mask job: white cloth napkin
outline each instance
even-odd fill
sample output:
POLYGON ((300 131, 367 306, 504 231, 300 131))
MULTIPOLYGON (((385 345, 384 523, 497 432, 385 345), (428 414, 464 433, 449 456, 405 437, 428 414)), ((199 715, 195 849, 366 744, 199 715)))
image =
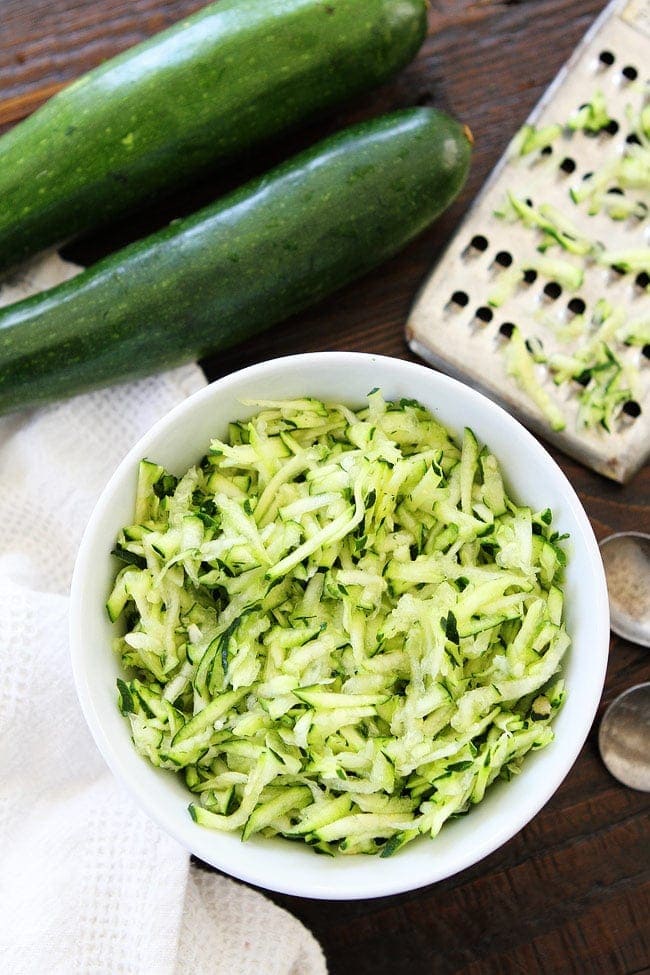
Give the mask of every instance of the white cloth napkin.
MULTIPOLYGON (((222 975, 322 975, 327 969, 317 941, 295 918, 247 886, 192 866, 185 851, 144 816, 106 768, 86 728, 74 692, 67 642, 68 592, 75 556, 88 516, 104 484, 127 449, 163 413, 206 382, 198 366, 189 366, 149 379, 85 395, 57 405, 0 419, 0 825, 0 971, 19 975, 222 975)), ((73 275, 78 269, 51 254, 0 288, 1 305, 73 275)))

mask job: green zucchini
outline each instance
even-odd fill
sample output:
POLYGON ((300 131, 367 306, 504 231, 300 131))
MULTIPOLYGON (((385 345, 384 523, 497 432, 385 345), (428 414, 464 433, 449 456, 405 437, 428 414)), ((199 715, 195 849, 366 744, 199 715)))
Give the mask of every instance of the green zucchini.
POLYGON ((426 0, 255 0, 220 0, 158 35, 103 64, 70 85, 0 139, 0 269, 16 264, 27 256, 115 218, 159 192, 186 183, 251 146, 348 97, 384 81, 413 58, 426 32, 426 0))
POLYGON ((452 201, 464 183, 470 159, 469 133, 460 124, 432 108, 405 109, 343 130, 206 208, 106 258, 68 282, 0 310, 0 413, 145 375, 229 346, 304 308, 393 255, 424 228, 452 201))

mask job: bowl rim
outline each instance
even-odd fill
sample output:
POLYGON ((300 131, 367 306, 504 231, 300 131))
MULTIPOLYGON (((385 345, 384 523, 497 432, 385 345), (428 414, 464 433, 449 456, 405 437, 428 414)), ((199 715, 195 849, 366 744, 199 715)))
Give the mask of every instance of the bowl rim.
MULTIPOLYGON (((96 745, 109 768, 148 817, 189 852, 233 877, 266 890, 302 897, 331 900, 349 900, 381 897, 416 890, 447 878, 481 861, 516 835, 544 807, 571 770, 587 738, 601 698, 608 658, 609 638, 609 613, 604 569, 591 523, 570 481, 542 444, 515 418, 495 402, 465 383, 416 362, 373 353, 339 351, 302 353, 276 357, 227 374, 188 396, 155 422, 126 453, 103 488, 86 525, 75 562, 70 593, 69 624, 70 652, 74 682, 81 709, 96 745), (193 829, 174 824, 152 800, 143 783, 126 774, 116 747, 103 725, 95 707, 91 675, 85 662, 83 617, 84 579, 95 561, 94 535, 110 508, 114 494, 125 476, 148 452, 148 447, 167 427, 188 415, 200 404, 254 378, 261 382, 277 370, 316 365, 333 369, 349 363, 378 365, 430 379, 442 392, 451 391, 476 402, 499 422, 516 429, 534 458, 546 466, 558 482, 569 514, 585 546, 593 576, 595 591, 593 627, 603 636, 602 647, 592 661, 590 702, 578 714, 570 741, 565 742, 553 772, 534 792, 534 800, 504 817, 498 817, 490 836, 466 850, 460 850, 451 869, 436 871, 436 857, 431 858, 429 870, 395 879, 379 869, 373 883, 355 881, 348 865, 357 858, 316 859, 341 864, 338 879, 304 883, 298 875, 288 879, 280 872, 270 876, 267 869, 253 861, 242 866, 236 857, 213 851, 214 833, 187 820, 193 829)), ((365 857, 365 861, 388 864, 394 861, 365 857)), ((283 840, 260 840, 261 844, 288 843, 283 840)))

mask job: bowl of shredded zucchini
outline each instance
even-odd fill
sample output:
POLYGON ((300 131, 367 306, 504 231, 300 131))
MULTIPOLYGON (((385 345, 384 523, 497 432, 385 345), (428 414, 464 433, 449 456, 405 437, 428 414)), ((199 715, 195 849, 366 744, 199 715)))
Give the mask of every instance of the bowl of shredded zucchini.
POLYGON ((375 897, 418 888, 454 874, 501 846, 539 812, 565 778, 589 732, 603 688, 609 633, 606 586, 598 548, 586 514, 565 476, 539 442, 506 412, 469 387, 422 366, 375 355, 333 352, 286 357, 236 372, 196 393, 153 427, 125 458, 103 492, 84 534, 71 591, 71 650, 78 693, 87 721, 105 760, 149 815, 202 861, 261 887, 301 896, 340 899, 375 897))

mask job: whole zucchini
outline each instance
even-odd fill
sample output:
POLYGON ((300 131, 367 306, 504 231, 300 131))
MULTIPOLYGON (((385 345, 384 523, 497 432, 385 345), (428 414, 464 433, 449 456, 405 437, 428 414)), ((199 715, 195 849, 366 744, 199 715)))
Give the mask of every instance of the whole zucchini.
POLYGON ((466 177, 471 152, 467 129, 433 108, 406 109, 345 129, 212 205, 108 257, 68 282, 0 310, 0 412, 7 412, 121 380, 141 376, 226 347, 300 310, 394 254, 433 220, 456 196, 466 177))
POLYGON ((32 115, 0 138, 0 271, 38 251, 113 219, 155 194, 181 184, 323 108, 384 81, 412 58, 425 37, 427 0, 220 0, 162 33, 112 59, 65 88, 32 115))

